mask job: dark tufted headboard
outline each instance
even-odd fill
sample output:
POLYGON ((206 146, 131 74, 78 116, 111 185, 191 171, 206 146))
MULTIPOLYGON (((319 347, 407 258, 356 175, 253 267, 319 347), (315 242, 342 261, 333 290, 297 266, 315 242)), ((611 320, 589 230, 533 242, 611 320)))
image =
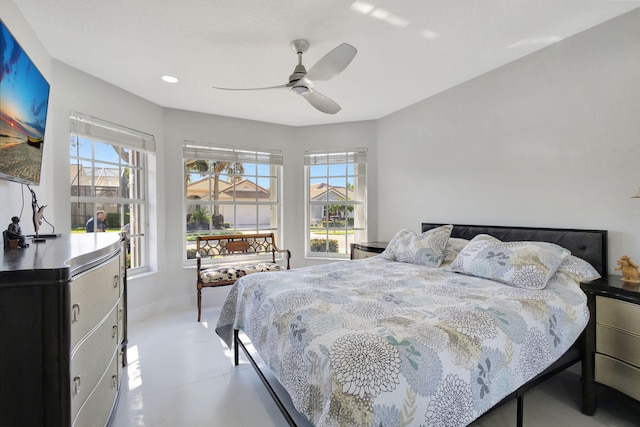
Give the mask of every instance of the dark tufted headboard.
MULTIPOLYGON (((607 230, 590 230, 566 229, 514 227, 498 226, 458 225, 454 224, 451 237, 470 239, 479 234, 488 234, 503 241, 540 241, 554 243, 571 251, 571 254, 583 259, 588 262, 605 278, 608 273, 607 230)), ((422 232, 447 224, 422 223, 422 232)))

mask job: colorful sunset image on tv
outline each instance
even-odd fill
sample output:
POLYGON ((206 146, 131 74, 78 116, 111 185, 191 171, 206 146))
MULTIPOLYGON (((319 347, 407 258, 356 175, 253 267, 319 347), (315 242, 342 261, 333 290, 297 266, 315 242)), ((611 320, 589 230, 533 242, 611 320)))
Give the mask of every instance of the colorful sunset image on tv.
POLYGON ((48 83, 1 20, 0 23, 0 177, 28 184, 39 184, 49 93, 48 83))

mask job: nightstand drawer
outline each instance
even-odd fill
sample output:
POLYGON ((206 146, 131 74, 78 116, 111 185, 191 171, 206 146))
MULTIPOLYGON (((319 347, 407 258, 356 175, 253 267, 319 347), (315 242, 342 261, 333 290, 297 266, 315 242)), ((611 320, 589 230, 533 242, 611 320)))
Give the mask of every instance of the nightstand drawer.
POLYGON ((640 305, 606 297, 596 296, 596 323, 613 327, 640 336, 640 305))
POLYGON ((352 260, 362 259, 372 257, 378 255, 384 251, 387 245, 387 242, 362 242, 360 243, 351 243, 350 247, 351 259, 352 260))
POLYGON ((379 255, 379 253, 378 253, 362 250, 358 248, 354 248, 352 254, 352 259, 356 260, 357 259, 363 259, 379 255))
POLYGON ((615 359, 599 354, 595 354, 595 380, 600 383, 610 386, 620 391, 637 400, 640 400, 640 369, 637 368, 615 359))
POLYGON ((596 325, 596 352, 603 353, 614 357, 636 366, 640 368, 640 336, 633 335, 621 330, 602 325, 596 325))

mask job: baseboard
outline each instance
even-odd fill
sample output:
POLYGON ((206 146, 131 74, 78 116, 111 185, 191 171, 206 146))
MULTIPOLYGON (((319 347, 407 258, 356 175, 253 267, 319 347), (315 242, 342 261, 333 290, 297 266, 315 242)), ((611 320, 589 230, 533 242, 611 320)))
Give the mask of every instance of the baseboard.
MULTIPOLYGON (((175 312, 193 310, 194 321, 197 321, 197 306, 195 290, 192 294, 188 294, 176 296, 154 301, 153 303, 142 306, 134 307, 129 306, 127 314, 128 323, 131 324, 144 321, 150 318, 164 315, 175 312)), ((208 309, 217 308, 221 308, 232 286, 222 286, 203 289, 202 296, 202 311, 204 316, 208 309)))

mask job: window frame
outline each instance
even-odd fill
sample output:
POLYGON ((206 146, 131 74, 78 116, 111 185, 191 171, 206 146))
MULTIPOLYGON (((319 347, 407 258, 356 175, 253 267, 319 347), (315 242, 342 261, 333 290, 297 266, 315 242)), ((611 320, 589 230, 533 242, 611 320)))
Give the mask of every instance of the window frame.
MULTIPOLYGON (((196 265, 195 255, 191 254, 196 247, 190 237, 198 234, 231 234, 274 233, 276 246, 282 247, 283 237, 283 204, 282 200, 283 178, 283 158, 281 150, 252 148, 185 140, 183 144, 182 166, 184 179, 183 184, 183 214, 182 219, 183 241, 183 262, 185 266, 196 265), (230 185, 232 198, 227 200, 188 199, 188 180, 189 173, 194 173, 202 177, 200 181, 207 181, 207 195, 213 194, 214 174, 211 167, 213 162, 232 163, 240 163, 244 166, 249 164, 254 173, 220 172, 217 176, 238 178, 225 183, 230 185), (223 221, 223 230, 230 231, 221 233, 219 229, 214 229, 214 206, 226 207, 232 210, 233 227, 225 229, 224 225, 228 221, 223 221), (210 215, 206 229, 189 230, 187 219, 193 212, 193 206, 204 207, 205 214, 210 215), (238 228, 239 211, 255 205, 255 228, 238 228), (255 200, 237 200, 239 190, 237 185, 247 180, 256 188, 255 200), (198 172, 189 172, 186 167, 186 161, 206 161, 210 164, 206 171, 198 172), (264 228, 260 223, 260 213, 265 206, 269 207, 269 224, 264 228), (261 180, 269 180, 269 197, 265 200, 260 197, 261 180), (264 166, 268 166, 268 173, 261 170, 264 166)), ((240 263, 259 260, 271 260, 271 254, 258 255, 231 255, 216 259, 207 259, 208 264, 219 264, 240 263)), ((228 214, 221 214, 224 219, 228 218, 228 214)), ((281 259, 282 255, 276 254, 276 259, 281 259)))
MULTIPOLYGON (((129 214, 128 251, 128 262, 138 264, 134 267, 128 267, 128 275, 133 276, 150 270, 149 219, 149 166, 152 156, 155 152, 155 138, 151 135, 80 113, 72 111, 70 118, 69 167, 78 169, 78 173, 70 177, 71 205, 93 204, 92 215, 95 219, 99 204, 104 207, 116 204, 122 231, 126 225, 126 215, 129 214), (118 170, 118 178, 120 181, 128 169, 128 197, 115 196, 99 196, 96 183, 96 171, 105 169, 118 170), (122 151, 116 155, 118 161, 111 161, 98 158, 95 151, 99 144, 112 146, 130 153, 127 162, 121 158, 122 151), (81 187, 78 176, 82 163, 91 165, 90 185, 81 187), (90 155, 80 155, 80 142, 90 144, 90 155), (73 187, 90 189, 87 194, 77 190, 74 196, 73 187), (132 224, 135 218, 139 218, 139 224, 132 224), (125 213, 125 206, 130 207, 125 213), (141 208, 143 213, 137 213, 141 208)), ((74 213, 72 208, 72 226, 74 213)))
MULTIPOLYGON (((316 150, 304 152, 305 194, 305 259, 349 259, 351 250, 351 243, 356 243, 366 240, 368 226, 367 215, 367 177, 368 173, 366 148, 347 149, 325 150, 316 150), (347 207, 344 219, 344 253, 325 251, 311 251, 312 212, 316 206, 322 206, 322 219, 328 223, 331 205, 347 207), (321 178, 328 188, 344 189, 345 200, 331 200, 328 189, 326 199, 311 199, 311 193, 312 181, 317 181, 321 178), (344 165, 344 174, 331 174, 331 166, 344 165), (321 176, 311 170, 318 166, 326 166, 326 174, 321 176), (341 187, 333 184, 336 180, 340 181, 344 180, 345 186, 341 187), (350 213, 353 212, 353 226, 349 227, 350 213), (348 178, 353 178, 355 182, 350 183, 348 178), (353 206, 353 211, 348 210, 348 206, 353 206), (352 239, 348 237, 352 230, 352 239), (350 174, 350 166, 354 169, 350 174), (351 183, 352 189, 348 188, 351 183), (326 161, 322 161, 324 157, 326 161)), ((341 238, 330 239, 328 226, 325 234, 327 242, 324 249, 329 249, 329 240, 337 240, 341 238)))

